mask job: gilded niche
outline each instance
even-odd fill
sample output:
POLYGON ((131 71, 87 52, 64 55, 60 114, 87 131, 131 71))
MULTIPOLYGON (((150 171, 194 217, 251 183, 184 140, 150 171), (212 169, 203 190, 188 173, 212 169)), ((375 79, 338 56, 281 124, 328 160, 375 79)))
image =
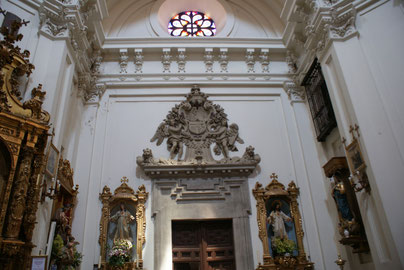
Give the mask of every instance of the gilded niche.
POLYGON ((263 245, 263 264, 258 265, 257 270, 271 269, 275 270, 288 269, 312 269, 313 263, 307 260, 303 244, 303 238, 304 234, 302 225, 302 221, 298 205, 297 198, 299 194, 299 189, 292 180, 289 184, 286 190, 283 184, 278 181, 278 177, 274 172, 271 176, 272 182, 264 188, 258 181, 253 190, 253 194, 257 202, 257 220, 259 231, 259 236, 263 245))
MULTIPOLYGON (((158 127, 154 135, 150 141, 155 142, 159 147, 166 139, 167 149, 169 152, 169 158, 154 158, 151 149, 148 148, 143 150, 143 155, 137 158, 138 165, 144 169, 151 166, 163 166, 170 167, 174 166, 185 167, 206 167, 220 165, 220 171, 227 165, 238 167, 241 165, 247 165, 246 171, 252 172, 250 167, 254 168, 260 161, 259 155, 255 154, 254 149, 251 145, 247 147, 244 154, 240 157, 230 157, 229 153, 238 151, 237 144, 243 144, 244 140, 239 135, 239 128, 237 124, 229 122, 226 114, 221 106, 213 103, 209 100, 207 95, 201 91, 199 87, 194 86, 189 94, 186 95, 186 99, 173 107, 164 120, 158 127), (223 157, 219 160, 213 159, 212 146, 215 155, 223 157)), ((192 170, 188 172, 193 174, 197 172, 192 170)), ((226 167, 226 171, 232 169, 226 167)))
POLYGON ((99 197, 103 204, 100 225, 100 230, 99 243, 101 248, 101 252, 99 262, 100 269, 143 269, 143 263, 142 252, 145 241, 145 231, 146 227, 145 210, 145 205, 148 195, 144 185, 141 185, 136 192, 128 185, 128 179, 124 176, 121 180, 121 185, 112 194, 108 186, 104 186, 103 190, 99 197))

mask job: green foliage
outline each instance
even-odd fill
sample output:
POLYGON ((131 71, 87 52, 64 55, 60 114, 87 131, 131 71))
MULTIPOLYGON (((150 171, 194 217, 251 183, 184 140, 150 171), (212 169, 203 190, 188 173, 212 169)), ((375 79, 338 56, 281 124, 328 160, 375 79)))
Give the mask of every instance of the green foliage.
POLYGON ((282 255, 286 253, 291 253, 296 249, 296 245, 294 241, 289 239, 273 238, 272 241, 272 247, 274 252, 279 255, 282 255))
POLYGON ((79 252, 77 251, 75 245, 78 243, 76 242, 73 244, 72 242, 70 247, 65 246, 62 237, 58 233, 54 239, 51 254, 51 260, 63 270, 77 269, 76 268, 81 265, 83 255, 79 252), (72 248, 74 253, 69 253, 72 248), (73 254, 73 256, 69 255, 73 254))
POLYGON ((63 243, 63 239, 62 239, 61 235, 57 234, 57 235, 54 239, 51 253, 51 257, 52 259, 56 259, 61 256, 61 251, 64 245, 63 243))
POLYGON ((72 266, 75 268, 79 266, 80 266, 80 265, 82 261, 83 255, 75 249, 73 261, 72 266))

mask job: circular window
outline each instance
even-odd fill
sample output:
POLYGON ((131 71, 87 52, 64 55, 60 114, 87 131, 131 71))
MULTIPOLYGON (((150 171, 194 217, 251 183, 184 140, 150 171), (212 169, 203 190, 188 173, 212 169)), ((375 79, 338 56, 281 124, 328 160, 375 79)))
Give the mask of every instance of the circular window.
POLYGON ((216 32, 216 27, 214 21, 208 16, 203 13, 195 11, 186 11, 178 14, 173 17, 170 21, 168 25, 168 31, 171 36, 214 36, 216 32))

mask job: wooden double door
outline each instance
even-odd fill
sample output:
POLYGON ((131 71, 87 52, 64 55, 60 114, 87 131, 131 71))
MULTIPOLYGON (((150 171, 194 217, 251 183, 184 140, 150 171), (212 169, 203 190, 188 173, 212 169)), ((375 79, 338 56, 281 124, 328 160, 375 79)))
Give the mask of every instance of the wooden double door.
POLYGON ((172 244, 173 270, 236 270, 235 263, 233 237, 232 220, 209 220, 207 221, 172 221, 172 244))

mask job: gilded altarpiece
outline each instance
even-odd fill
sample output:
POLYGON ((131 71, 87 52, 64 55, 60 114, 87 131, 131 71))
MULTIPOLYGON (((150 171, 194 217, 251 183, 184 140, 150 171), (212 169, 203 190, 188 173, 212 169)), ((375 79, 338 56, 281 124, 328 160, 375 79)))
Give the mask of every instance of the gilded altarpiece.
POLYGON ((128 180, 125 176, 121 180, 121 185, 112 194, 108 186, 104 186, 102 193, 99 195, 102 202, 102 213, 100 223, 100 234, 99 238, 100 250, 100 263, 101 269, 117 269, 134 270, 143 269, 143 262, 142 251, 145 240, 146 221, 145 216, 145 204, 148 197, 148 192, 146 192, 144 185, 141 185, 136 192, 127 184, 128 180), (122 238, 131 243, 131 257, 130 261, 125 263, 121 268, 116 268, 108 263, 111 255, 111 251, 116 243, 117 240, 121 242, 122 238), (126 228, 120 230, 120 218, 122 218, 125 214, 127 222, 124 222, 124 226, 128 226, 126 231, 126 228))
POLYGON ((259 231, 259 237, 263 244, 263 264, 258 264, 257 270, 272 269, 276 270, 287 269, 313 269, 313 263, 308 260, 304 251, 303 238, 304 234, 302 226, 302 221, 298 205, 297 199, 299 195, 299 189, 293 181, 289 183, 287 190, 284 185, 278 181, 277 175, 273 174, 271 176, 272 181, 264 189, 258 181, 252 191, 257 203, 257 219, 259 231), (287 241, 291 243, 290 253, 287 248, 282 248, 285 252, 280 253, 281 248, 276 247, 277 243, 279 247, 284 244, 280 243, 287 241))
POLYGON ((45 93, 40 85, 32 90, 32 98, 22 103, 19 87, 20 77, 30 75, 34 67, 29 61, 29 51, 23 51, 14 43, 21 40, 23 36, 18 34, 19 28, 28 23, 23 20, 22 22, 14 21, 10 27, 4 27, 0 30, 4 38, 0 42, 0 139, 2 158, 8 161, 5 175, 1 174, 0 207, 0 269, 25 269, 29 267, 31 251, 34 246, 31 241, 36 221, 36 215, 40 193, 40 177, 44 160, 44 153, 48 135, 50 115, 41 109, 45 93))

